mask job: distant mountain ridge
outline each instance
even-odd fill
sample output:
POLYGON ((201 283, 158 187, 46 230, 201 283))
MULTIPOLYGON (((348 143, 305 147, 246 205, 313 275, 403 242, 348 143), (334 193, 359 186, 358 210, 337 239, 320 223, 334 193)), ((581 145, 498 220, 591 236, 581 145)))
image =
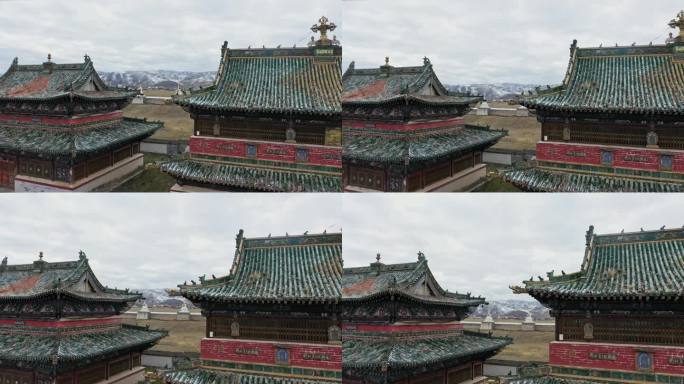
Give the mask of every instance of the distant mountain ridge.
POLYGON ((484 96, 485 100, 489 101, 510 100, 517 100, 520 96, 522 92, 527 92, 535 89, 539 85, 533 84, 503 83, 494 83, 492 84, 464 84, 446 85, 447 89, 453 92, 465 93, 469 93, 484 96))
POLYGON ((113 87, 146 88, 155 88, 175 90, 178 84, 184 89, 195 89, 212 85, 216 75, 215 71, 201 72, 162 70, 154 71, 136 71, 114 72, 100 72, 98 73, 105 83, 113 87))
MULTIPOLYGON (((151 71, 100 72, 98 73, 108 85, 115 87, 144 88, 157 88, 175 90, 178 84, 184 89, 195 89, 212 85, 216 75, 215 71, 198 72, 188 71, 159 70, 151 71)), ((522 92, 534 90, 538 85, 534 84, 502 83, 493 83, 491 84, 455 84, 446 86, 450 91, 482 95, 488 101, 508 100, 517 99, 522 92)))
POLYGON ((549 313, 549 309, 545 307, 536 301, 514 300, 493 300, 487 304, 479 307, 469 316, 479 318, 483 318, 490 314, 494 320, 504 320, 508 319, 515 320, 524 320, 528 314, 532 315, 534 320, 551 320, 552 318, 549 313))
POLYGON ((150 307, 159 307, 180 308, 184 302, 189 308, 193 307, 192 303, 188 300, 182 297, 172 297, 167 293, 165 289, 141 289, 139 290, 143 295, 144 299, 139 301, 136 305, 141 305, 145 303, 150 307))

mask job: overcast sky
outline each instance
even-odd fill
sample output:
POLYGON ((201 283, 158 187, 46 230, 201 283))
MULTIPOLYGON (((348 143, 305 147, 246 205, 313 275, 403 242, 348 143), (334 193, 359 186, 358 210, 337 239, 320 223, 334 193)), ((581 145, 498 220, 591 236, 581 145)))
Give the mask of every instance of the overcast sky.
MULTIPOLYGON (((163 69, 201 71, 216 71, 220 58, 220 48, 224 40, 229 41, 229 47, 238 48, 269 46, 304 46, 313 34, 309 29, 323 14, 341 27, 341 0, 252 0, 246 1, 228 0, 118 0, 114 1, 92 0, 0 0, 0 71, 4 72, 13 58, 18 56, 21 63, 42 63, 50 52, 56 62, 82 62, 84 53, 89 53, 99 71, 150 70, 163 69)), ((341 36, 341 28, 333 34, 341 36)))
POLYGON ((493 0, 475 1, 453 0, 381 0, 353 1, 344 1, 343 11, 345 38, 343 42, 345 59, 356 61, 356 67, 378 66, 384 63, 385 55, 390 57, 390 65, 421 65, 424 55, 430 58, 443 82, 451 84, 509 82, 540 84, 560 83, 566 70, 569 57, 569 47, 574 39, 578 39, 580 46, 590 46, 640 43, 647 44, 652 41, 661 45, 671 30, 667 25, 683 7, 682 2, 673 0, 644 1, 640 0, 574 0, 560 1, 538 0, 493 0))
POLYGON ((42 250, 48 262, 76 260, 80 249, 86 252, 97 276, 108 286, 135 288, 168 288, 205 274, 225 275, 232 264, 235 234, 243 227, 247 237, 315 232, 343 230, 344 267, 364 266, 374 261, 379 251, 385 264, 416 261, 418 251, 424 252, 436 277, 445 289, 482 295, 490 299, 528 298, 509 294, 508 286, 552 270, 578 271, 583 257, 584 235, 589 225, 595 224, 597 233, 613 233, 622 230, 657 229, 663 225, 680 228, 684 223, 682 197, 678 195, 542 195, 531 194, 503 195, 486 194, 417 195, 324 195, 234 194, 146 194, 130 195, 108 194, 50 195, 2 194, 0 198, 3 226, 0 236, 0 257, 8 256, 11 264, 31 263, 42 250))
POLYGON ((317 196, 266 194, 201 194, 197 195, 161 194, 107 194, 43 195, 0 194, 0 210, 3 220, 3 228, 0 232, 0 257, 8 256, 10 264, 32 263, 42 250, 47 262, 76 260, 81 249, 87 254, 92 268, 102 283, 112 287, 141 288, 170 288, 205 274, 226 275, 232 263, 235 247, 235 236, 242 227, 246 237, 292 234, 306 232, 340 231, 341 225, 341 195, 335 194, 317 196))
POLYGON ((585 232, 591 224, 595 225, 597 233, 602 234, 625 231, 653 230, 665 225, 671 228, 684 226, 684 199, 679 195, 608 195, 528 194, 500 195, 484 194, 436 195, 409 194, 405 195, 362 195, 350 194, 344 196, 343 208, 344 248, 345 266, 367 265, 375 260, 376 253, 380 252, 382 261, 386 263, 412 262, 416 260, 418 251, 423 251, 434 274, 445 289, 482 295, 490 299, 529 299, 529 297, 510 294, 509 285, 519 285, 531 276, 543 275, 550 270, 572 272, 579 271, 584 254, 585 232))
POLYGON ((109 71, 169 69, 176 70, 213 71, 217 69, 221 44, 226 39, 233 48, 305 44, 312 34, 308 28, 324 13, 340 27, 335 33, 344 46, 345 66, 353 59, 358 67, 379 66, 388 55, 394 65, 421 65, 423 56, 429 56, 443 81, 450 84, 508 82, 550 84, 562 82, 569 56, 568 49, 574 37, 584 46, 663 42, 670 30, 667 24, 682 7, 681 1, 663 0, 646 2, 642 0, 569 0, 564 2, 543 0, 498 0, 476 1, 454 0, 253 0, 245 1, 229 0, 123 0, 111 1, 89 0, 0 0, 0 72, 4 72, 15 55, 24 63, 41 63, 49 51, 57 62, 81 61, 86 52, 92 57, 99 71, 109 71))

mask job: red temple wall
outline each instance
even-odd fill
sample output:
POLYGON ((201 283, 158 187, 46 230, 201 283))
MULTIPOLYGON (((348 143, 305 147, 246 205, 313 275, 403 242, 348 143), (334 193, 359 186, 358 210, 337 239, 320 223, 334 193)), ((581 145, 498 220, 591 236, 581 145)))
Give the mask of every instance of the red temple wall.
POLYGON ((353 128, 360 129, 369 128, 373 129, 399 132, 414 131, 424 129, 445 128, 461 126, 465 124, 462 117, 448 119, 427 121, 411 121, 406 123, 400 122, 388 122, 376 121, 358 120, 352 119, 348 120, 344 120, 342 124, 344 128, 353 128))
POLYGON ((639 149, 622 147, 590 145, 541 142, 537 144, 536 156, 538 160, 566 163, 583 164, 601 166, 601 151, 610 151, 614 153, 613 167, 654 171, 660 171, 660 160, 659 156, 665 154, 673 156, 673 165, 672 172, 680 173, 684 173, 684 153, 680 151, 649 149, 639 149))
POLYGON ((276 161, 291 163, 302 163, 312 165, 317 165, 338 167, 342 167, 342 149, 339 147, 332 147, 308 145, 283 143, 277 143, 228 139, 199 137, 195 136, 190 138, 189 146, 191 154, 198 154, 227 157, 248 158, 276 161), (308 150, 308 161, 298 161, 296 158, 296 150, 299 148, 304 148, 308 150), (257 148, 256 157, 247 157, 247 144, 254 144, 257 148))
POLYGON ((201 341, 201 359, 263 364, 277 365, 275 356, 277 347, 289 348, 289 366, 335 370, 342 370, 342 346, 333 346, 291 343, 246 341, 224 339, 214 339, 206 338, 201 341), (305 355, 314 354, 319 357, 323 356, 327 359, 314 359, 305 355))
POLYGON ((554 342, 549 345, 549 363, 556 366, 575 367, 608 370, 615 370, 637 372, 636 357, 638 352, 651 352, 653 357, 653 373, 673 374, 684 375, 684 347, 667 347, 661 346, 584 343, 554 342), (612 358, 604 359, 591 358, 591 354, 603 354, 612 358))
POLYGON ((465 327, 460 323, 455 323, 441 324, 438 323, 434 324, 419 324, 385 325, 363 324, 343 324, 342 329, 346 331, 369 332, 382 332, 386 333, 401 332, 412 332, 435 331, 462 330, 465 327))
POLYGON ((82 116, 77 115, 71 118, 52 117, 40 116, 14 115, 0 114, 0 122, 6 121, 10 122, 39 124, 50 125, 59 125, 70 126, 95 122, 121 119, 123 116, 123 112, 119 111, 112 112, 103 114, 82 116))
POLYGON ((110 318, 75 320, 48 321, 32 320, 1 319, 0 320, 0 325, 7 326, 14 326, 16 325, 32 327, 59 328, 82 327, 118 324, 122 323, 122 319, 117 317, 110 317, 110 318))

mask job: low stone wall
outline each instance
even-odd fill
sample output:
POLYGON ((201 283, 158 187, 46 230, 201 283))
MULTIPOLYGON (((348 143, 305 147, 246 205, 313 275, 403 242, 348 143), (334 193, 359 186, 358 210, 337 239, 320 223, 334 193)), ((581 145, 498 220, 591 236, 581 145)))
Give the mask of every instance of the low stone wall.
POLYGON ((536 322, 530 323, 526 322, 504 321, 497 321, 490 323, 479 321, 462 321, 464 329, 474 331, 494 330, 511 331, 526 331, 549 332, 555 332, 555 322, 536 322))
POLYGON ((483 107, 481 106, 479 107, 471 108, 470 114, 474 114, 480 116, 490 116, 513 117, 526 117, 530 116, 530 112, 526 107, 520 106, 516 108, 492 108, 487 106, 483 107))
MULTIPOLYGON (((148 314, 147 319, 152 320, 166 320, 164 321, 174 320, 183 321, 178 319, 179 313, 175 312, 154 312, 150 311, 148 314)), ((135 319, 139 318, 139 311, 129 311, 122 314, 122 317, 131 319, 135 319)), ((189 320, 192 321, 204 321, 204 318, 201 313, 197 312, 191 312, 189 320)))
POLYGON ((493 164, 511 166, 518 163, 525 162, 535 159, 536 154, 534 150, 512 150, 493 148, 491 148, 483 153, 483 162, 489 164, 493 164))
POLYGON ((141 152, 147 153, 151 153, 167 155, 176 155, 185 153, 188 146, 187 140, 171 140, 151 139, 147 139, 141 142, 141 152))

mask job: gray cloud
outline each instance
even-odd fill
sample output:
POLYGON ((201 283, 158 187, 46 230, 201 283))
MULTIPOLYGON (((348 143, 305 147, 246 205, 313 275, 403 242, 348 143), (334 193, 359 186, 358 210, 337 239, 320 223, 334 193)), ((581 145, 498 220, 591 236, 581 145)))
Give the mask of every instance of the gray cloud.
POLYGON ((590 46, 639 43, 662 43, 670 30, 667 24, 681 8, 681 2, 670 0, 646 2, 639 0, 575 0, 562 2, 543 0, 489 0, 485 1, 437 0, 373 0, 369 1, 345 1, 343 7, 345 26, 345 61, 355 60, 357 68, 382 65, 387 55, 395 65, 420 65, 422 56, 430 57, 441 79, 448 83, 511 82, 546 84, 560 83, 566 70, 569 54, 568 49, 573 39, 578 39, 580 46, 590 46))
POLYGON ((375 261, 375 253, 380 252, 384 263, 415 262, 417 251, 424 252, 435 275, 445 288, 462 292, 470 291, 494 299, 511 298, 524 299, 528 297, 512 295, 508 287, 532 276, 542 275, 551 270, 573 272, 579 270, 584 253, 584 235, 589 225, 595 225, 597 233, 615 233, 621 230, 658 229, 664 224, 671 228, 683 226, 681 197, 676 195, 550 195, 525 194, 505 195, 481 194, 453 195, 349 195, 343 197, 344 252, 345 266, 362 266, 375 261))
POLYGON ((226 194, 184 196, 164 194, 150 194, 34 195, 2 194, 0 198, 0 211, 3 217, 3 229, 0 233, 0 257, 8 256, 10 264, 30 263, 36 259, 39 251, 44 251, 46 261, 76 260, 80 249, 87 253, 92 267, 103 283, 112 286, 134 288, 161 288, 172 287, 203 274, 226 275, 232 263, 235 236, 240 228, 244 229, 246 237, 256 237, 289 233, 340 231, 341 195, 326 195, 226 194))
POLYGON ((163 69, 204 71, 217 69, 221 44, 226 39, 231 47, 240 48, 249 46, 304 45, 312 34, 309 28, 322 14, 341 25, 341 3, 337 0, 261 0, 239 1, 204 0, 200 1, 168 0, 127 0, 107 1, 73 0, 67 1, 30 0, 0 2, 0 71, 4 72, 15 55, 24 63, 42 63, 50 51, 56 62, 79 62, 87 52, 101 71, 146 70, 163 69))
POLYGON ((583 256, 584 233, 590 224, 595 225, 598 233, 613 233, 622 230, 656 229, 664 225, 677 228, 683 225, 681 197, 677 195, 475 195, 339 195, 218 194, 186 195, 150 194, 36 195, 0 194, 0 210, 3 214, 3 229, 0 233, 0 257, 8 256, 12 264, 32 262, 42 250, 47 261, 76 260, 79 248, 86 252, 97 275, 109 286, 137 288, 170 287, 203 274, 225 275, 232 263, 235 235, 241 227, 249 238, 277 234, 344 230, 344 266, 364 266, 375 260, 375 253, 380 252, 384 263, 411 262, 419 250, 425 253, 436 276, 446 289, 485 295, 489 299, 526 298, 511 295, 507 286, 552 270, 578 271, 583 256))

